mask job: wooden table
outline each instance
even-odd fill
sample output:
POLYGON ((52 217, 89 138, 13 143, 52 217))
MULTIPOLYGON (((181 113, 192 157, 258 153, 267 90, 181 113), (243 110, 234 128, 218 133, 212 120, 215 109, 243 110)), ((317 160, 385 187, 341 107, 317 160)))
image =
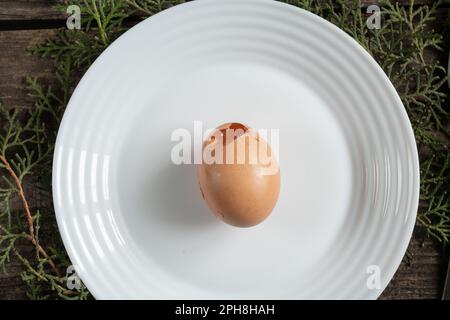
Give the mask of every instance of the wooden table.
MULTIPOLYGON (((20 106, 24 108, 32 108, 34 101, 28 94, 25 84, 25 77, 29 75, 37 77, 45 83, 52 83, 54 79, 54 67, 49 60, 40 59, 27 53, 26 49, 51 36, 56 28, 65 26, 65 16, 51 8, 55 1, 35 0, 0 0, 0 101, 7 106, 20 106)), ((442 293, 448 256, 443 251, 442 247, 424 235, 422 230, 417 226, 409 247, 410 257, 405 257, 395 276, 380 298, 385 299, 416 299, 420 298, 433 299, 439 299, 442 293)), ((0 274, 0 299, 16 299, 25 298, 25 288, 20 277, 22 267, 20 263, 13 260, 7 274, 0 274)), ((448 17, 448 9, 442 7, 440 16, 443 20, 436 22, 443 24, 445 17, 448 17)), ((416 4, 432 3, 434 0, 416 0, 416 4)), ((377 1, 364 1, 365 4, 373 3, 377 1)))

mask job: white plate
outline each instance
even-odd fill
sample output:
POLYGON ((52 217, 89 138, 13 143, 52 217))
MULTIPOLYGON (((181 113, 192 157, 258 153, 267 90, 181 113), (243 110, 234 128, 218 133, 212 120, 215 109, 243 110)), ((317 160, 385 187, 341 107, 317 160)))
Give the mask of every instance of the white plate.
POLYGON ((419 190, 418 157, 411 125, 396 91, 377 63, 349 36, 333 25, 313 14, 279 2, 252 0, 221 0, 217 1, 196 1, 174 7, 144 21, 125 33, 102 54, 85 75, 71 98, 58 135, 54 160, 53 190, 58 224, 69 255, 83 281, 96 298, 207 298, 298 299, 377 298, 393 276, 406 250, 415 221, 419 190), (193 129, 194 120, 200 120, 209 128, 231 121, 238 121, 256 128, 280 128, 281 194, 275 210, 267 220, 254 228, 242 229, 228 226, 214 218, 201 198, 193 165, 175 166, 170 160, 172 130, 179 128, 193 129))

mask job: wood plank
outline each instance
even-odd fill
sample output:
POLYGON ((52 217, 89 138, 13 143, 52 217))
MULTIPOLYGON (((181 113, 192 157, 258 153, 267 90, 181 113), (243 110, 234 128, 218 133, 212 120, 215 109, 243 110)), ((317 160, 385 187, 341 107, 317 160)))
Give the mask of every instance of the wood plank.
POLYGON ((41 59, 27 52, 27 48, 30 48, 43 41, 54 34, 54 30, 22 30, 18 31, 0 31, 0 100, 5 106, 10 107, 14 106, 31 107, 34 103, 34 99, 28 95, 25 77, 30 76, 37 77, 45 83, 50 83, 54 78, 54 67, 52 62, 47 59, 41 59))
POLYGON ((58 2, 54 0, 0 0, 0 20, 6 21, 35 20, 57 20, 66 19, 64 14, 54 8, 54 5, 58 2))
MULTIPOLYGON (((20 261, 15 256, 11 256, 11 262, 7 265, 6 273, 0 272, 0 300, 9 300, 26 299, 27 286, 21 278, 20 274, 24 271, 24 267, 20 261)), ((33 247, 29 244, 24 242, 16 246, 21 253, 25 257, 30 259, 34 256, 33 247)))
MULTIPOLYGON (((0 0, 0 21, 9 21, 14 22, 26 20, 33 20, 37 21, 42 20, 66 20, 67 15, 55 9, 53 6, 59 2, 56 0, 0 0)), ((362 6, 365 7, 372 4, 377 4, 379 0, 361 0, 362 6)), ((415 0, 415 5, 432 4, 435 0, 415 0)), ((408 0, 398 0, 399 3, 403 5, 409 5, 410 1, 408 0)))
POLYGON ((441 299, 445 276, 447 256, 443 251, 442 246, 439 245, 432 239, 425 237, 421 228, 416 227, 408 249, 411 255, 410 259, 405 256, 399 268, 388 286, 379 298, 384 300, 391 299, 441 299))
MULTIPOLYGON (((7 106, 20 106, 28 109, 33 106, 34 100, 29 96, 25 84, 25 77, 29 75, 38 77, 45 83, 51 83, 54 78, 54 68, 52 62, 46 59, 40 59, 27 53, 26 49, 51 36, 56 31, 49 29, 40 30, 0 31, 0 80, 0 100, 7 106)), ((446 262, 446 257, 439 246, 431 239, 424 239, 423 233, 417 228, 409 248, 412 255, 410 263, 405 258, 395 276, 381 297, 381 299, 399 299, 440 298, 441 295, 446 262)), ((23 269, 19 261, 13 260, 8 269, 8 274, 0 274, 0 299, 14 299, 25 298, 25 292, 26 288, 20 278, 20 273, 23 269)), ((25 242, 21 246, 21 250, 31 253, 32 248, 25 242)), ((6 2, 0 0, 0 7, 6 2)), ((29 1, 33 2, 43 2, 41 1, 29 1)))

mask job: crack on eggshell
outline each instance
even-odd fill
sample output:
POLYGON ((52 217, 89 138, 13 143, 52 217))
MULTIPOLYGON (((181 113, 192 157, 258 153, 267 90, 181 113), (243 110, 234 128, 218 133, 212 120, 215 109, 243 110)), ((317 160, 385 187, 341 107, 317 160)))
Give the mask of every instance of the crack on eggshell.
POLYGON ((221 133, 222 137, 222 142, 224 146, 236 140, 243 135, 246 134, 249 129, 248 127, 240 123, 228 123, 218 128, 218 129, 221 133), (227 141, 227 134, 228 130, 232 130, 233 135, 233 140, 231 141, 227 141), (237 131, 238 135, 235 135, 237 131))

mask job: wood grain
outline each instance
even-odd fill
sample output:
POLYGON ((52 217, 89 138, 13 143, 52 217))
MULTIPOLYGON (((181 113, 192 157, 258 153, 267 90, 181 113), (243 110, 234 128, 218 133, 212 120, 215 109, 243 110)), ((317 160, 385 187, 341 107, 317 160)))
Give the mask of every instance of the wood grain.
POLYGON ((58 20, 65 19, 66 15, 55 9, 54 5, 58 2, 53 0, 6 0, 0 0, 0 20, 7 21, 32 20, 58 20))
MULTIPOLYGON (((26 108, 32 108, 35 100, 28 95, 28 91, 25 84, 25 77, 30 76, 37 77, 44 83, 52 83, 54 79, 54 66, 48 59, 40 59, 27 53, 27 49, 55 34, 53 29, 35 30, 0 31, 0 101, 8 107, 15 106, 26 108)), ((425 237, 420 228, 416 228, 408 250, 411 254, 411 258, 403 260, 393 279, 380 298, 385 299, 437 299, 441 297, 448 257, 436 242, 425 237)), ((0 0, 0 21, 9 21, 13 23, 22 20, 60 20, 65 18, 50 7, 56 1, 8 1, 0 0)), ((7 269, 7 274, 0 273, 0 299, 21 299, 26 298, 26 288, 20 277, 20 273, 23 269, 22 265, 14 258, 7 269)), ((27 255, 33 254, 33 248, 27 243, 20 243, 20 249, 27 255)), ((447 17, 447 10, 438 16, 447 17)), ((429 3, 433 1, 424 0, 419 3, 429 3)), ((367 4, 376 1, 363 1, 367 4)))
MULTIPOLYGON (((8 21, 15 22, 23 20, 66 20, 67 15, 55 9, 53 6, 59 2, 56 0, 0 0, 0 21, 8 21)), ((361 0, 362 6, 366 6, 379 3, 379 0, 361 0)), ((432 4, 436 0, 415 0, 415 5, 432 4)), ((401 0, 397 2, 407 6, 411 0, 401 0)))
POLYGON ((54 67, 50 60, 44 59, 40 59, 27 52, 27 48, 30 48, 43 41, 53 34, 54 30, 22 30, 20 31, 0 31, 0 101, 7 107, 17 106, 24 107, 33 107, 34 99, 28 95, 28 91, 26 85, 26 77, 29 76, 37 77, 45 83, 50 83, 54 78, 54 67))
POLYGON ((426 237, 421 228, 416 226, 414 233, 408 248, 409 258, 405 256, 399 268, 390 283, 379 299, 441 299, 446 269, 447 254, 443 250, 442 246, 438 244, 432 239, 426 237))

